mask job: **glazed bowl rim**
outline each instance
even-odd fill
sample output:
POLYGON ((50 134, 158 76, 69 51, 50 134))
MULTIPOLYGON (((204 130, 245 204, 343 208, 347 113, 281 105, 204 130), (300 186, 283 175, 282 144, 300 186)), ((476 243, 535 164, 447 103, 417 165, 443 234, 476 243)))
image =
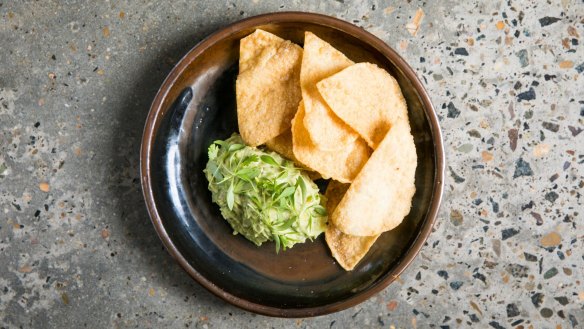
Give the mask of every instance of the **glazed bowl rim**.
POLYGON ((159 89, 148 114, 141 143, 140 158, 140 173, 143 194, 149 215, 159 237, 170 254, 192 278, 215 295, 232 304, 246 310, 265 315, 283 317, 301 317, 323 315, 339 311, 357 305, 384 289, 397 278, 409 265, 417 255, 431 232, 439 210, 443 192, 445 159, 442 136, 437 115, 427 92, 411 67, 390 47, 385 42, 363 29, 340 19, 316 13, 298 12, 278 12, 264 14, 247 18, 228 25, 205 38, 190 50, 171 71, 159 89), (157 122, 164 114, 163 104, 171 88, 192 61, 218 42, 242 30, 269 24, 272 23, 308 23, 331 28, 356 37, 366 42, 395 65, 411 83, 422 103, 431 131, 435 157, 435 171, 432 198, 425 220, 413 243, 408 248, 401 261, 382 278, 367 289, 349 298, 329 304, 304 308, 281 308, 255 303, 229 293, 197 271, 180 252, 163 225, 163 221, 156 206, 152 185, 150 169, 150 156, 157 129, 157 122))

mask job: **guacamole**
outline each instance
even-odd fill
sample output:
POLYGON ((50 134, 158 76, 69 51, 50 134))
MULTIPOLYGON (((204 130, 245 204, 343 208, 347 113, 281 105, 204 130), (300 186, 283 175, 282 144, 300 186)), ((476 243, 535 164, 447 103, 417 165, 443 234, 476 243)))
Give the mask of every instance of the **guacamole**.
POLYGON ((276 251, 289 248, 296 244, 311 240, 323 232, 326 228, 327 214, 323 205, 325 201, 314 182, 308 177, 306 172, 278 154, 253 147, 246 146, 238 134, 233 134, 229 139, 215 141, 208 149, 209 160, 204 171, 209 183, 208 187, 212 194, 212 199, 220 208, 221 213, 234 230, 233 234, 240 234, 258 246, 267 241, 275 241, 276 251))

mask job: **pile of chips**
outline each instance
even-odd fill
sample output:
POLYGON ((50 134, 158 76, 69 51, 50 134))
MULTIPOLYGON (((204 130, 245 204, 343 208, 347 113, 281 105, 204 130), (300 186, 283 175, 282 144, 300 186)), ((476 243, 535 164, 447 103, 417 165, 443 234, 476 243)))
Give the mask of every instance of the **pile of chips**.
POLYGON ((414 181, 417 158, 415 146, 409 123, 406 102, 396 80, 386 71, 372 63, 355 63, 329 44, 310 32, 305 32, 304 48, 263 30, 257 30, 240 41, 239 75, 236 84, 238 123, 242 138, 250 146, 264 145, 312 172, 312 176, 330 179, 326 192, 329 221, 325 237, 332 254, 341 266, 351 271, 365 255, 381 233, 395 228, 409 212, 415 190, 414 181))

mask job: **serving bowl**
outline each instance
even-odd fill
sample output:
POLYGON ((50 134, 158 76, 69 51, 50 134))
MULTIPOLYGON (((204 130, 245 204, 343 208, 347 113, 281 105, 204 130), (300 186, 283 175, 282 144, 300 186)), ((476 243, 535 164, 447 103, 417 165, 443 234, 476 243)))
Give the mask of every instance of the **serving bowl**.
POLYGON ((230 25, 214 33, 190 50, 173 69, 162 85, 152 104, 145 126, 141 151, 141 179, 145 201, 154 227, 168 251, 191 277, 214 294, 228 302, 247 310, 266 315, 285 317, 301 317, 321 315, 342 310, 360 303, 383 289, 397 278, 416 256, 432 229, 442 196, 444 159, 441 134, 436 114, 429 97, 410 66, 393 50, 380 39, 352 24, 324 15, 296 12, 284 12, 255 16, 230 25), (399 227, 383 234, 353 271, 345 271, 335 261, 322 237, 277 254, 271 242, 258 247, 239 235, 233 235, 228 223, 221 217, 218 206, 212 203, 203 171, 207 161, 207 148, 214 140, 226 138, 237 130, 235 82, 238 71, 239 40, 259 28, 302 45, 305 31, 310 31, 331 44, 356 62, 372 62, 385 69, 396 78, 407 102, 410 122, 417 150, 416 190, 411 211, 399 227))

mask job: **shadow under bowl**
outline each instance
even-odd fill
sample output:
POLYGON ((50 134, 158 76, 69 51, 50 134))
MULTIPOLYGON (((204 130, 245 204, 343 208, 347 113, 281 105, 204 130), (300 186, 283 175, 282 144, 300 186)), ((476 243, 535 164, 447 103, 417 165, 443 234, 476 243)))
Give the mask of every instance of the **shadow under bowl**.
POLYGON ((150 109, 142 141, 141 158, 141 178, 146 205, 155 228, 168 251, 196 281, 224 300, 247 310, 270 316, 293 317, 315 316, 338 311, 356 305, 383 289, 397 278, 417 254, 430 233, 441 201, 444 163, 441 133, 435 111, 425 90, 413 71, 399 55, 382 41, 364 30, 341 20, 317 14, 288 12, 256 16, 227 26, 196 45, 174 68, 161 87, 150 109), (239 40, 259 28, 302 45, 305 31, 310 31, 331 44, 356 62, 372 62, 385 69, 396 78, 407 102, 411 126, 417 150, 416 190, 411 211, 399 227, 383 234, 353 271, 345 271, 333 259, 323 237, 276 254, 274 244, 270 243, 257 247, 239 235, 233 235, 230 226, 221 216, 218 206, 212 202, 203 171, 207 161, 207 148, 215 139, 225 139, 237 130, 235 83, 238 71, 239 40))

